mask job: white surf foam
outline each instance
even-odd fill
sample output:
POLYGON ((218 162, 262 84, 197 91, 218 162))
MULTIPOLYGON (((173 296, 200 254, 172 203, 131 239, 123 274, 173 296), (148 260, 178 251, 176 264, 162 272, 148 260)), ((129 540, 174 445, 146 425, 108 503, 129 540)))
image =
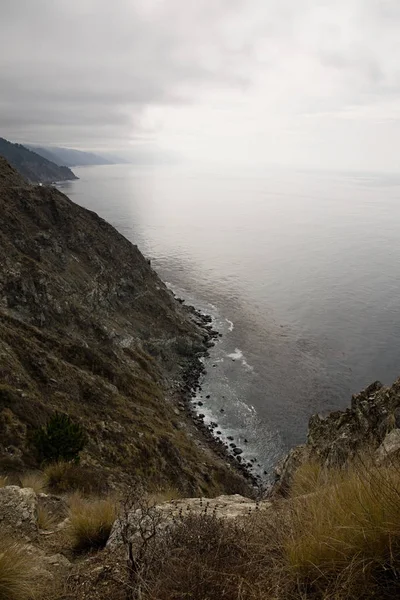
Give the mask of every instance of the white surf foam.
POLYGON ((229 325, 229 331, 232 332, 234 328, 234 326, 233 322, 226 318, 225 320, 229 325))
POLYGON ((254 372, 254 367, 247 363, 247 362, 244 358, 242 360, 242 364, 248 371, 253 372, 254 372))
POLYGON ((236 348, 235 351, 235 352, 228 354, 228 357, 233 359, 234 360, 239 360, 243 358, 243 353, 240 349, 236 348))
POLYGON ((228 357, 232 359, 233 360, 240 360, 242 365, 250 372, 254 372, 254 367, 247 362, 245 357, 244 356, 242 351, 238 348, 237 349, 236 347, 235 352, 228 354, 228 357))

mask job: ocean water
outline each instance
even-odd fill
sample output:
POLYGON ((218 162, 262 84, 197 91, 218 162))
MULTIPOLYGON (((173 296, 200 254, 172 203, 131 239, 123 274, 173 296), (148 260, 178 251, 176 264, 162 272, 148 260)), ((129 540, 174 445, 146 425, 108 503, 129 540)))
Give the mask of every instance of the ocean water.
POLYGON ((152 265, 175 292, 211 315, 223 336, 211 355, 199 402, 207 420, 217 422, 221 439, 231 438, 244 450, 243 459, 252 462, 258 471, 269 475, 278 458, 290 447, 305 440, 309 415, 348 407, 351 395, 378 378, 388 384, 400 375, 400 175, 324 173, 275 170, 227 170, 181 166, 142 166, 125 165, 74 168, 80 180, 63 184, 62 189, 73 201, 100 214, 152 259, 152 265))

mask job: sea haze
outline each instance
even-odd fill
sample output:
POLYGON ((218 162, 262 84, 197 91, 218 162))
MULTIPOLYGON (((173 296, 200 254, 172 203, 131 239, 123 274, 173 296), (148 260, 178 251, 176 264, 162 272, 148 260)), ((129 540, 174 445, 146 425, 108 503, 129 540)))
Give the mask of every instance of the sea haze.
POLYGON ((81 179, 63 185, 62 190, 75 202, 98 213, 141 249, 161 276, 176 292, 212 315, 223 336, 213 351, 199 401, 207 420, 217 421, 222 439, 230 436, 245 450, 243 459, 253 460, 260 471, 270 473, 278 457, 290 447, 305 440, 309 415, 348 407, 351 394, 377 379, 389 384, 400 372, 400 177, 375 174, 348 174, 275 171, 215 170, 177 166, 125 166, 77 167, 75 172, 81 179))

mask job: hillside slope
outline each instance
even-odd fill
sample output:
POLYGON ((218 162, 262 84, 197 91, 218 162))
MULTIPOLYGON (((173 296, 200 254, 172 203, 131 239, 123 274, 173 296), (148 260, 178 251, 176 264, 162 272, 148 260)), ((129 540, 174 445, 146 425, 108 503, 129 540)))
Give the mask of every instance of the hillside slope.
POLYGON ((112 161, 93 153, 76 150, 68 148, 58 147, 41 147, 29 145, 28 147, 34 152, 60 166, 64 165, 68 167, 95 165, 103 165, 112 164, 112 161))
POLYGON ((89 444, 82 460, 116 481, 145 479, 147 483, 169 482, 187 493, 201 492, 236 491, 244 481, 229 465, 206 449, 190 420, 178 403, 184 381, 194 364, 210 343, 209 334, 201 317, 177 302, 139 251, 110 225, 95 214, 76 205, 56 189, 27 185, 4 160, 0 160, 0 290, 0 470, 25 468, 36 465, 29 439, 32 432, 56 410, 66 412, 83 423, 89 434, 89 444))
POLYGON ((58 181, 73 180, 77 178, 71 170, 65 166, 60 166, 19 144, 14 144, 0 137, 0 155, 8 161, 24 178, 33 183, 52 183, 58 181))

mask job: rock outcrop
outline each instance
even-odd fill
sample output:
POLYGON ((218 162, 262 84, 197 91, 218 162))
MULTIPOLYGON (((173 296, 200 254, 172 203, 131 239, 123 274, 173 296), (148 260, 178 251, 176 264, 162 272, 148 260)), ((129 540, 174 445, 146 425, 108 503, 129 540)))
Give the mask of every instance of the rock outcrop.
POLYGON ((34 535, 38 532, 37 517, 37 498, 35 493, 30 488, 21 488, 17 486, 7 486, 0 489, 0 521, 1 531, 10 535, 17 535, 29 537, 34 535))
POLYGON ((338 411, 332 412, 326 416, 315 415, 310 418, 307 440, 306 444, 293 449, 276 469, 277 480, 272 492, 285 495, 289 488, 294 473, 299 466, 310 459, 317 460, 326 467, 341 466, 360 454, 365 453, 379 461, 383 461, 387 456, 392 455, 400 449, 400 379, 390 387, 385 387, 379 382, 375 382, 359 393, 352 396, 350 408, 344 411, 338 411))
POLYGON ((396 428, 390 431, 385 437, 382 443, 376 451, 375 455, 376 461, 380 464, 384 464, 388 460, 392 460, 400 455, 400 429, 396 428))
POLYGON ((3 553, 8 544, 18 548, 19 554, 23 556, 26 563, 26 570, 29 574, 29 585, 37 591, 42 591, 57 582, 62 582, 73 565, 65 555, 60 552, 54 553, 51 539, 55 531, 42 531, 39 527, 39 507, 44 506, 54 518, 54 530, 61 530, 63 525, 57 503, 63 504, 63 499, 43 494, 37 496, 33 489, 14 486, 7 486, 0 489, 0 532, 3 543, 0 549, 3 553), (49 506, 52 500, 54 506, 49 506), (48 500, 44 505, 43 500, 48 500))
POLYGON ((139 523, 146 528, 146 522, 152 519, 160 529, 167 527, 177 519, 190 515, 208 514, 220 519, 235 519, 248 516, 254 511, 265 510, 271 507, 271 503, 267 501, 257 502, 251 499, 237 494, 233 495, 225 495, 214 498, 185 498, 162 503, 156 506, 144 515, 142 509, 138 508, 130 512, 123 518, 116 521, 114 525, 107 544, 107 548, 113 550, 124 543, 122 531, 127 532, 133 539, 138 535, 139 523))

